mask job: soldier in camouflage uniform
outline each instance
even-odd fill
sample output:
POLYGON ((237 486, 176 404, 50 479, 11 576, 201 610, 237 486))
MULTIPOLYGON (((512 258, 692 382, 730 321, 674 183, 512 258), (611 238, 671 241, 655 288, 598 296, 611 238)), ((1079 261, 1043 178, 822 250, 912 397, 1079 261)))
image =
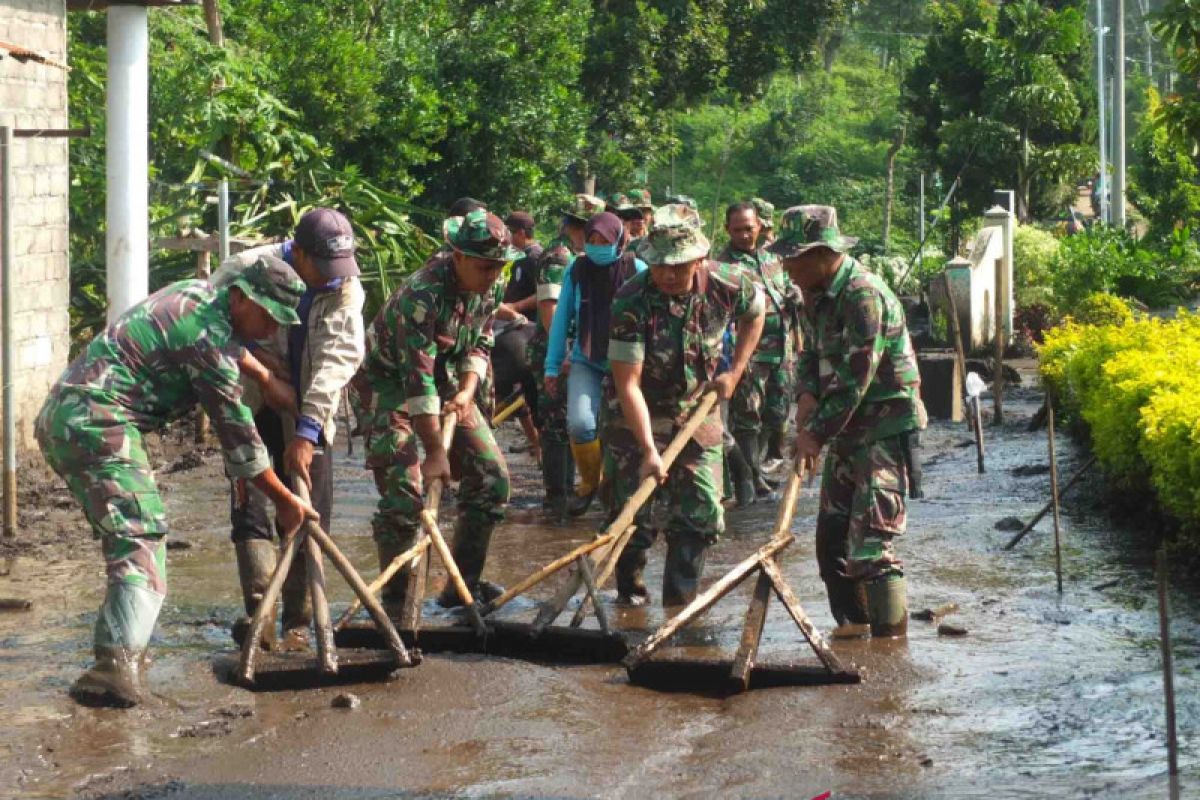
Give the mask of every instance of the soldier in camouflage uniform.
POLYGON ((862 625, 870 622, 862 579, 874 577, 898 564, 892 545, 893 538, 905 532, 908 477, 903 454, 908 434, 924 425, 919 395, 919 375, 901 304, 882 279, 862 267, 846 253, 856 240, 839 234, 835 208, 828 206, 796 206, 784 212, 778 239, 772 246, 793 281, 805 292, 805 348, 799 360, 796 459, 812 468, 822 448, 829 446, 824 466, 816 540, 817 559, 835 620, 840 624, 862 625), (858 561, 851 557, 866 540, 876 540, 885 554, 877 561, 858 561))
POLYGON ((605 210, 605 202, 591 195, 577 194, 568 208, 563 211, 559 234, 546 247, 538 263, 537 296, 537 331, 529 347, 528 362, 538 381, 539 420, 543 459, 544 507, 557 522, 566 521, 574 480, 574 464, 567 427, 565 391, 553 395, 545 389, 544 369, 549 333, 567 267, 584 248, 584 231, 587 221, 605 210))
POLYGON ((651 203, 650 194, 647 190, 636 189, 626 193, 615 193, 608 201, 607 210, 617 215, 622 221, 629 239, 627 247, 631 252, 635 252, 637 247, 645 236, 647 228, 653 215, 653 207, 651 203))
POLYGON ((275 504, 282 534, 293 535, 306 517, 317 519, 316 512, 285 488, 272 469, 270 459, 254 425, 253 414, 241 401, 240 371, 256 379, 268 401, 280 408, 295 407, 294 391, 244 350, 241 343, 266 338, 280 325, 297 324, 296 307, 306 287, 284 262, 264 255, 230 285, 218 290, 206 281, 184 280, 162 289, 118 318, 67 368, 52 389, 36 420, 35 433, 49 465, 65 480, 103 546, 108 586, 94 629, 95 664, 73 684, 70 694, 82 703, 128 707, 141 701, 139 670, 166 592, 166 518, 142 436, 186 414, 199 402, 211 418, 230 475, 250 481, 275 504))
MULTIPOLYGON (((723 533, 722 484, 722 426, 719 411, 713 410, 667 473, 659 453, 694 408, 705 387, 715 389, 721 399, 729 399, 755 348, 763 323, 763 297, 743 271, 719 265, 708 259, 709 246, 696 211, 680 204, 657 209, 652 227, 637 254, 651 266, 620 287, 614 301, 608 353, 613 374, 608 393, 609 415, 606 474, 613 478, 613 516, 648 475, 664 484, 668 495, 667 552, 663 581, 663 605, 684 605, 695 597, 707 547, 723 533), (718 375, 725 331, 732 322, 737 326, 737 343, 729 370, 718 375)), ((624 603, 643 604, 649 595, 641 576, 656 533, 650 526, 648 505, 637 517, 637 530, 617 562, 618 597, 624 603)))
MULTIPOLYGON (((435 479, 450 480, 452 459, 461 480, 457 495, 459 512, 450 548, 467 586, 483 599, 492 599, 500 590, 481 578, 493 529, 503 519, 510 488, 507 466, 487 421, 474 401, 480 379, 486 373, 493 342, 492 329, 495 312, 502 299, 503 285, 499 282, 505 263, 522 254, 510 247, 509 233, 501 220, 483 209, 447 219, 444 228, 451 255, 436 259, 411 276, 387 301, 373 322, 364 369, 377 399, 366 466, 373 470, 380 501, 372 523, 381 569, 414 544, 420 528, 424 483, 435 479), (449 453, 441 444, 441 416, 452 411, 458 414, 458 426, 449 453), (418 457, 418 439, 426 455, 423 464, 418 457)), ((392 608, 402 607, 409 575, 400 573, 385 587, 384 598, 392 608)), ((438 601, 449 608, 462 602, 449 584, 438 601)))
POLYGON ((775 458, 779 458, 786 429, 793 387, 790 378, 796 353, 794 336, 802 303, 798 289, 791 283, 775 256, 756 245, 761 227, 755 206, 750 201, 730 205, 726 211, 726 229, 731 241, 716 257, 717 262, 740 266, 764 292, 766 307, 764 329, 750 365, 738 386, 729 407, 730 427, 759 496, 768 495, 771 490, 763 478, 761 466, 764 450, 775 458))

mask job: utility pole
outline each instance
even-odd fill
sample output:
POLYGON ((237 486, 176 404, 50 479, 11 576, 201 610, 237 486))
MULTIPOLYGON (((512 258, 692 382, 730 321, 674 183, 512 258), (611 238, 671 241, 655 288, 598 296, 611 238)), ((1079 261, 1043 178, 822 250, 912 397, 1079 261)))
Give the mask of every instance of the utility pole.
POLYGON ((1113 225, 1124 231, 1126 222, 1125 203, 1126 186, 1125 95, 1125 0, 1117 0, 1115 44, 1114 113, 1116 126, 1114 146, 1113 225))
POLYGON ((1104 0, 1097 0, 1096 13, 1097 71, 1098 118, 1099 140, 1099 157, 1100 165, 1097 189, 1100 209, 1100 221, 1105 224, 1111 223, 1109 196, 1107 144, 1106 93, 1104 54, 1104 40, 1107 30, 1103 24, 1103 12, 1104 0))

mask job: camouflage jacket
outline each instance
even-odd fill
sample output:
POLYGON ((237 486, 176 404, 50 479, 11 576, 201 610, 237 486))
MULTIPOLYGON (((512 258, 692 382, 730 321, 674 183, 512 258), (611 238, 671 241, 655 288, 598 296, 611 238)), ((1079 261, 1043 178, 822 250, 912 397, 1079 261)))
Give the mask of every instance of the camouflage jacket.
MULTIPOLYGON (((649 270, 637 274, 619 289, 614 300, 608 353, 610 361, 643 364, 640 384, 652 418, 679 423, 695 405, 701 386, 718 374, 725 332, 730 324, 747 317, 755 317, 765 313, 762 294, 743 270, 709 261, 697 270, 695 291, 685 295, 671 296, 660 292, 653 284, 649 270)), ((606 398, 615 423, 624 424, 611 382, 606 398)))
POLYGON ((751 361, 762 363, 780 364, 791 360, 796 351, 791 336, 798 325, 802 302, 798 288, 792 283, 776 257, 761 248, 753 254, 737 250, 728 245, 715 257, 716 261, 741 267, 764 292, 766 317, 761 338, 751 361))
POLYGON ((918 428, 919 376, 917 363, 906 326, 904 309, 884 281, 847 256, 826 291, 812 292, 803 317, 806 345, 799 359, 800 394, 809 393, 818 399, 818 404, 805 427, 824 443, 836 437, 872 441, 918 428))
MULTIPOLYGON (((537 262, 536 297, 538 303, 548 300, 557 301, 561 293, 566 270, 575 257, 570 241, 565 235, 558 235, 547 244, 537 262)), ((541 323, 540 311, 536 316, 536 332, 529 345, 530 366, 536 375, 541 375, 548 346, 549 332, 541 323)), ((573 336, 573 330, 568 332, 568 336, 573 336)))
POLYGON ((86 350, 69 365, 51 391, 49 403, 70 393, 83 398, 90 417, 79 424, 109 428, 130 423, 140 431, 152 431, 187 414, 199 402, 207 413, 222 447, 228 474, 239 479, 257 476, 272 465, 259 436, 250 409, 242 403, 238 360, 243 350, 232 329, 227 289, 216 289, 206 281, 186 280, 165 287, 126 312, 90 343, 86 350))
POLYGON ((381 411, 405 411, 410 415, 439 414, 442 399, 448 399, 456 391, 460 373, 477 372, 482 383, 487 376, 493 340, 492 329, 495 311, 501 300, 504 285, 499 281, 485 294, 459 292, 452 257, 433 258, 413 275, 389 298, 372 322, 365 365, 366 375, 378 397, 376 408, 381 411))

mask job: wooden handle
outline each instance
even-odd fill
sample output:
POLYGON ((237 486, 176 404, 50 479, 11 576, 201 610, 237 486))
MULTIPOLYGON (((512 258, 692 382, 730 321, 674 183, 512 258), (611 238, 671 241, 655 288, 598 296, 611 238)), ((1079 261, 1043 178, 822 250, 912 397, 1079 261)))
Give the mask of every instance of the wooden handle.
MULTIPOLYGON (((442 479, 432 480, 426 490, 425 509, 430 510, 436 520, 444 485, 442 479)), ((443 448, 448 454, 452 445, 458 421, 458 413, 452 412, 442 418, 441 436, 443 448)))
MULTIPOLYGON (((377 578, 368 585, 367 589, 373 596, 378 594, 387 583, 403 568, 411 562, 416 561, 427 551, 432 541, 427 537, 422 539, 408 550, 394 558, 380 574, 377 578)), ((342 629, 362 607, 361 601, 356 597, 334 627, 335 631, 342 629)))
MULTIPOLYGON (((635 516, 659 486, 653 477, 646 477, 625 504, 617 518, 593 541, 577 548, 567 555, 555 560, 511 588, 486 607, 485 613, 492 613, 559 570, 574 562, 577 557, 587 553, 611 541, 632 524, 635 516)), ((665 470, 669 469, 684 447, 711 411, 717 400, 716 391, 708 391, 703 396, 687 421, 676 434, 661 456, 665 470)))
POLYGON ((495 415, 492 419, 492 427, 496 427, 514 414, 524 406, 526 401, 523 395, 519 397, 495 415))
POLYGON ((288 573, 295 557, 305 538, 305 530, 301 529, 286 542, 275 569, 251 622, 246 638, 243 642, 237 677, 245 684, 253 683, 255 668, 255 662, 258 652, 260 639, 268 620, 274 621, 275 607, 288 573))
POLYGON ((337 674, 338 669, 337 655, 326 592, 324 568, 319 547, 312 537, 305 537, 305 557, 307 569, 307 575, 313 610, 313 617, 319 670, 324 674, 329 675, 337 674))

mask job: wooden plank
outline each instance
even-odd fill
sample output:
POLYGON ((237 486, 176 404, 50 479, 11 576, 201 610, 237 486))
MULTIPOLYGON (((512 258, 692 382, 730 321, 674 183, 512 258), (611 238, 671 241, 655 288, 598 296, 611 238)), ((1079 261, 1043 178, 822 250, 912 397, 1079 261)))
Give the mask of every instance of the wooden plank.
POLYGON ((846 670, 807 616, 797 598, 781 573, 774 559, 763 559, 762 566, 764 573, 769 577, 776 594, 787 610, 823 665, 832 672, 840 673, 846 670))
POLYGON ((767 615, 772 586, 769 576, 764 572, 760 571, 746 615, 739 646, 734 658, 730 674, 731 688, 735 691, 745 691, 749 686, 751 673, 755 663, 767 615))
POLYGON ((585 601, 591 599, 601 631, 607 634, 610 630, 606 611, 599 599, 596 585, 588 556, 581 556, 577 562, 579 570, 587 590, 585 601))
POLYGON ((633 669, 652 655, 663 643, 694 618, 708 609, 737 586, 766 560, 794 543, 794 536, 775 538, 736 565, 655 632, 624 659, 627 669, 633 669))

